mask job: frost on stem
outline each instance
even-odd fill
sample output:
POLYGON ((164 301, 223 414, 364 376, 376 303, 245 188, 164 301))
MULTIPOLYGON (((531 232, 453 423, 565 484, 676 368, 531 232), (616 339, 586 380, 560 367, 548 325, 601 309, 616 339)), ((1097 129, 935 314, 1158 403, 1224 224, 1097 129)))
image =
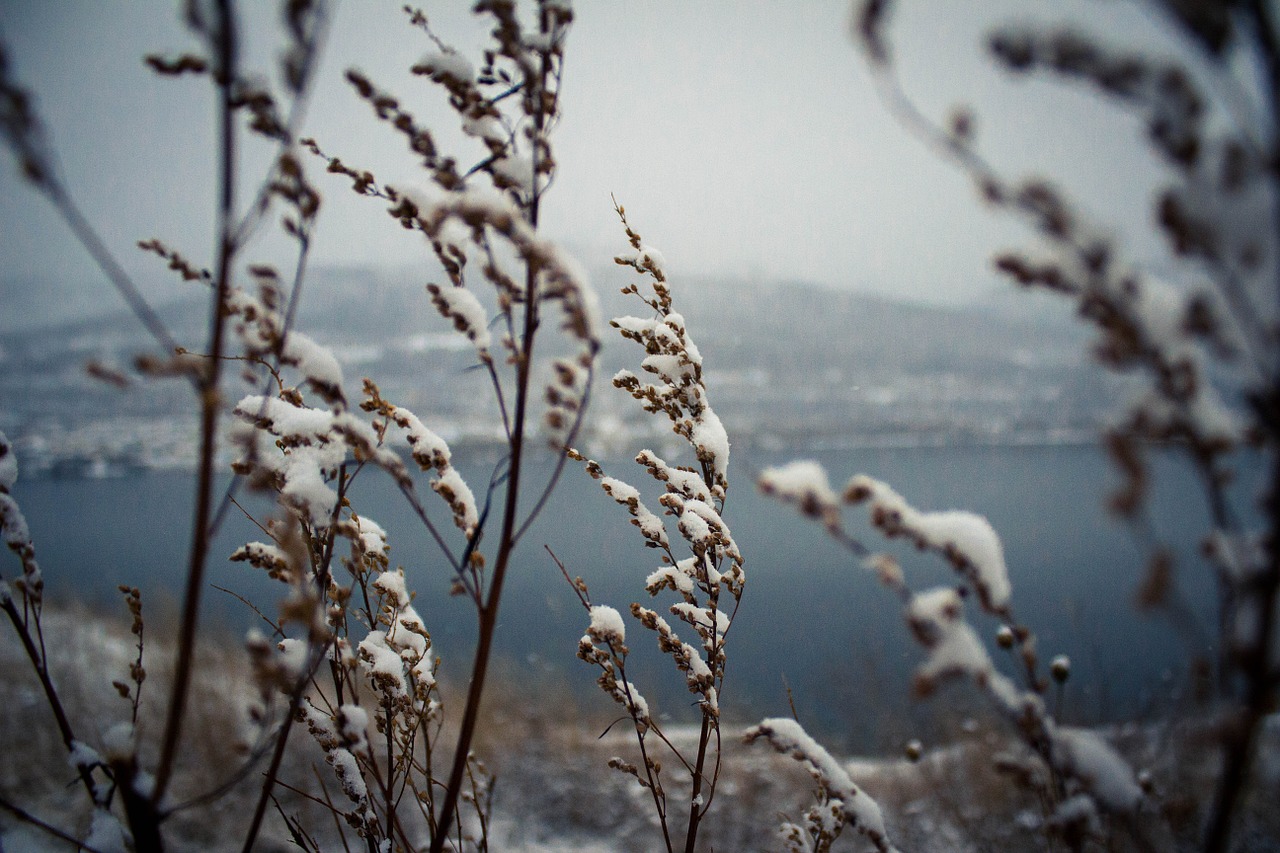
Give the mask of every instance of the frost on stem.
POLYGON ((671 294, 660 253, 642 243, 641 238, 627 225, 624 210, 617 208, 634 251, 614 258, 617 263, 647 274, 651 280, 652 296, 641 295, 637 285, 631 285, 623 291, 638 296, 655 314, 650 318, 627 316, 613 318, 611 323, 624 337, 641 345, 647 353, 641 363, 641 370, 658 378, 658 383, 645 383, 631 371, 623 370, 615 375, 613 383, 640 401, 647 412, 665 414, 672 422, 673 430, 691 445, 700 464, 710 472, 707 484, 713 497, 722 501, 726 487, 730 446, 726 431, 709 403, 702 375, 702 355, 687 333, 684 316, 672 310, 671 294))
POLYGON ((629 650, 625 644, 625 627, 621 614, 611 606, 588 606, 590 624, 579 642, 578 657, 586 663, 599 667, 602 672, 596 681, 602 690, 624 708, 632 719, 639 734, 643 735, 653 724, 648 703, 635 685, 625 679, 625 663, 629 650))
POLYGON ((1089 730, 1065 727, 1050 728, 1054 766, 1067 777, 1075 780, 1083 790, 1108 812, 1116 814, 1131 814, 1137 811, 1144 801, 1145 795, 1132 768, 1098 733, 1089 730))
POLYGON ((9 602, 11 586, 22 594, 26 600, 38 608, 43 598, 43 577, 35 555, 35 548, 25 516, 10 492, 18 480, 18 465, 15 450, 4 433, 0 431, 0 532, 7 547, 16 554, 21 563, 23 575, 10 585, 6 581, 0 591, 4 604, 9 602))
POLYGON ((999 537, 985 518, 967 511, 922 512, 911 507, 904 498, 887 485, 865 475, 856 475, 845 487, 843 498, 848 503, 867 503, 873 524, 890 538, 904 537, 920 548, 929 548, 940 553, 971 582, 984 608, 995 614, 1004 614, 1009 604, 1011 587, 999 537))
POLYGON ((744 740, 749 743, 763 738, 779 753, 790 756, 803 764, 818 785, 818 803, 806 816, 806 826, 784 823, 781 833, 790 850, 828 850, 847 823, 863 836, 881 853, 893 853, 896 849, 889 840, 879 805, 852 781, 848 774, 830 754, 807 734, 798 722, 785 718, 769 718, 744 733, 744 740))
MULTIPOLYGON (((963 596, 953 587, 940 587, 912 593, 896 560, 885 554, 873 554, 865 561, 881 580, 904 599, 907 624, 927 655, 915 673, 915 691, 922 696, 930 694, 945 680, 962 676, 973 681, 1013 725, 1026 743, 1068 788, 1107 812, 1131 814, 1139 807, 1143 794, 1126 762, 1098 736, 1081 730, 1059 728, 1039 696, 1045 685, 1038 675, 1034 636, 1024 627, 1001 626, 998 644, 1007 649, 1017 647, 1034 689, 1026 691, 997 669, 981 639, 965 617, 963 596)), ((873 525, 889 538, 904 537, 920 548, 940 553, 973 588, 985 611, 1010 619, 1012 590, 999 538, 985 518, 964 511, 921 512, 886 484, 862 474, 852 477, 840 499, 849 504, 868 503, 873 525)), ((838 506, 824 469, 814 462, 799 462, 762 472, 760 488, 822 522, 831 534, 863 555, 867 550, 844 534, 838 506)), ((1054 677, 1065 678, 1070 663, 1063 656, 1054 661, 1054 677)))
POLYGON ((830 529, 840 527, 840 505, 839 498, 830 485, 824 468, 817 461, 799 460, 780 466, 765 469, 758 478, 758 485, 761 491, 786 503, 793 504, 803 515, 817 519, 830 529))
POLYGON ((962 600, 954 589, 944 587, 925 591, 912 596, 907 607, 907 618, 915 638, 929 652, 925 661, 916 671, 916 689, 922 696, 931 693, 938 682, 952 676, 967 675, 988 692, 1005 712, 1016 719, 1022 717, 1029 708, 1036 715, 1044 713, 1038 696, 1022 693, 1011 680, 996 670, 983 643, 964 617, 962 600))
POLYGON ((610 323, 624 338, 642 345, 641 370, 657 379, 646 384, 628 370, 617 373, 613 384, 641 402, 647 412, 665 415, 691 452, 693 465, 672 464, 645 448, 635 458, 662 492, 657 501, 663 515, 674 520, 673 531, 642 499, 640 490, 624 480, 606 475, 600 464, 568 448, 566 455, 581 462, 612 499, 628 511, 645 547, 659 552, 660 565, 645 580, 646 591, 655 598, 668 589, 680 598, 667 611, 688 625, 697 640, 687 643, 657 611, 633 603, 629 611, 641 626, 654 634, 659 651, 670 659, 696 699, 702 721, 696 758, 684 755, 662 734, 646 703, 625 676, 626 653, 620 615, 612 608, 592 606, 582 579, 573 582, 582 604, 591 612, 592 626, 580 641, 578 657, 601 668, 600 687, 626 708, 635 722, 640 764, 616 758, 609 765, 633 776, 651 794, 668 850, 673 848, 664 790, 660 781, 661 764, 652 757, 646 738, 652 728, 690 774, 692 791, 685 845, 692 850, 703 815, 713 800, 719 764, 720 698, 726 663, 726 639, 745 585, 744 558, 721 514, 728 489, 729 438, 709 402, 702 372, 702 356, 688 333, 684 318, 673 309, 664 259, 628 227, 623 209, 617 210, 634 251, 614 259, 649 278, 648 292, 630 284, 622 292, 638 297, 653 317, 615 317, 610 323))

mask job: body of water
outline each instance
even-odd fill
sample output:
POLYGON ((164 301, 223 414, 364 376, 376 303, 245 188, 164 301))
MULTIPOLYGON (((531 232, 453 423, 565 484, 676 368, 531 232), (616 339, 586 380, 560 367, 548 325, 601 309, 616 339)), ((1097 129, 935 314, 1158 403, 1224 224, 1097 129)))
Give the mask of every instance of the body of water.
MULTIPOLYGON (((1102 504, 1116 477, 1096 447, 1049 446, 839 450, 805 454, 824 463, 837 484, 858 471, 885 480, 921 510, 964 508, 987 516, 1003 539, 1018 617, 1038 632, 1043 659, 1067 653, 1074 673, 1061 698, 1063 718, 1081 722, 1134 717, 1175 708, 1194 634, 1173 628, 1161 614, 1138 614, 1132 603, 1148 552, 1129 529, 1105 513, 1102 504)), ((755 473, 797 454, 736 452, 725 518, 746 558, 747 590, 729 638, 728 678, 721 704, 731 720, 747 721, 797 710, 802 720, 836 744, 856 749, 890 744, 932 726, 956 723, 982 707, 969 692, 949 689, 921 704, 910 700, 910 670, 921 659, 895 599, 814 524, 755 492, 755 473)), ((574 657, 588 618, 543 546, 589 582, 593 601, 626 610, 632 601, 649 602, 642 583, 658 563, 620 507, 574 465, 542 516, 523 541, 507 583, 498 640, 505 675, 535 688, 541 683, 569 686, 584 704, 608 708, 593 682, 596 673, 574 657)), ((148 609, 180 601, 185 574, 193 475, 143 472, 105 480, 19 480, 15 493, 30 523, 52 601, 78 599, 104 605, 118 599, 117 583, 139 586, 148 609)), ((451 571, 403 500, 379 472, 366 472, 353 496, 356 509, 386 527, 394 564, 402 565, 448 674, 466 678, 475 615, 465 599, 447 596, 451 571)), ((1150 505, 1156 536, 1175 548, 1183 594, 1208 638, 1215 611, 1213 582, 1197 552, 1208 518, 1192 476, 1174 460, 1161 460, 1150 505)), ((208 582, 237 591, 273 616, 280 588, 244 564, 224 559, 244 541, 266 538, 247 518, 235 512, 216 542, 208 582)), ((631 677, 656 707, 678 719, 689 715, 691 698, 670 661, 658 655, 651 637, 628 617, 628 640, 633 652, 631 677)), ((241 633, 258 618, 234 597, 210 588, 206 592, 208 622, 241 633)), ((898 549, 911 585, 918 589, 955 580, 940 558, 898 549)), ((607 472, 639 487, 653 510, 658 496, 641 468, 627 459, 606 463, 607 472)), ((459 462, 477 494, 488 479, 491 462, 459 462)), ((855 509, 849 524, 873 549, 885 545, 855 509)), ((424 500, 433 511, 444 509, 423 480, 424 500)), ((249 510, 266 515, 270 504, 251 498, 249 510)), ((535 464, 535 480, 550 471, 549 459, 535 464)), ((974 616, 981 630, 991 637, 996 627, 974 616)), ((442 510, 440 528, 453 531, 442 510)))

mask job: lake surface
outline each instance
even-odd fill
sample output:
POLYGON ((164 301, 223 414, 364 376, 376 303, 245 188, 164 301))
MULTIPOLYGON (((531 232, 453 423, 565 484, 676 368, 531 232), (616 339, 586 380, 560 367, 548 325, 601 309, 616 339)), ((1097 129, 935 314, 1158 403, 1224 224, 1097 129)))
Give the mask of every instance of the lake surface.
MULTIPOLYGON (((886 480, 919 509, 966 509, 986 515, 1003 539, 1018 617, 1038 632, 1043 659, 1067 653, 1074 672, 1062 699, 1062 717, 1079 722, 1126 718, 1174 708, 1185 667, 1187 636, 1158 614, 1138 614, 1131 604, 1147 553, 1130 529, 1107 515, 1101 503, 1117 477, 1094 447, 1043 446, 834 450, 802 454, 735 450, 726 520, 746 558, 747 589, 729 638, 728 678, 721 704, 730 720, 747 721, 790 712, 787 688, 802 720, 837 745, 860 749, 893 743, 933 724, 950 725, 983 706, 964 690, 947 690, 925 703, 909 700, 910 670, 921 659, 894 598, 815 525, 754 491, 754 476, 762 467, 802 456, 822 460, 837 485, 858 471, 886 480)), ((609 707, 592 682, 596 673, 574 657, 587 617, 545 549, 546 545, 590 585, 593 601, 626 610, 631 601, 647 601, 643 578, 658 565, 621 508, 577 467, 571 465, 546 512, 523 541, 508 581, 497 640, 505 674, 529 686, 569 687, 589 708, 609 707)), ((180 600, 185 572, 193 475, 151 472, 100 480, 19 480, 15 493, 31 526, 52 600, 72 598, 118 607, 117 583, 141 587, 147 609, 180 600)), ((390 535, 393 564, 402 564, 447 672, 462 678, 470 661, 474 616, 464 599, 448 597, 449 569, 400 496, 377 471, 359 481, 353 500, 358 510, 383 525, 390 535)), ((1196 551, 1208 519, 1191 476, 1173 459, 1160 460, 1151 506, 1156 533, 1177 552, 1182 591, 1207 634, 1214 617, 1213 585, 1196 551)), ((216 541, 209 582, 244 594, 272 616, 280 588, 244 564, 222 559, 244 541, 265 538, 245 517, 234 513, 216 541)), ((671 664, 628 616, 632 678, 655 706, 679 719, 689 714, 690 698, 671 664)), ((208 620, 241 634, 257 618, 232 596, 206 590, 208 620)), ((913 588, 953 582, 951 573, 937 557, 898 550, 913 588)), ((639 466, 626 459, 605 464, 608 472, 639 487, 655 510, 657 494, 639 466)), ((493 463, 477 459, 458 463, 478 494, 493 463)), ((847 517, 870 547, 884 546, 856 510, 847 517)), ((434 512, 443 508, 423 480, 424 499, 434 512)), ((265 517, 270 505, 251 498, 249 508, 265 517)), ((535 479, 545 478, 550 461, 535 465, 535 479)), ((452 529, 443 511, 437 513, 442 529, 452 529)), ((996 627, 975 618, 988 637, 996 627)))

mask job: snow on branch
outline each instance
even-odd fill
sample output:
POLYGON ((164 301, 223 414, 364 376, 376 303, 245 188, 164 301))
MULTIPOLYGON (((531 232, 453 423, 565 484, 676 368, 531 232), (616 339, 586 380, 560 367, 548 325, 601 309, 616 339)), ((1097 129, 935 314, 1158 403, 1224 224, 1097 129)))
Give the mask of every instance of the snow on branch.
POLYGON ((1050 729, 1052 761, 1058 770, 1078 782, 1091 797, 1109 813, 1130 814, 1138 810, 1145 798, 1144 792, 1129 764, 1096 732, 1080 728, 1058 727, 1050 729))
POLYGON ((818 784, 821 800, 839 807, 837 812, 828 812, 830 819, 817 821, 820 835, 814 841, 829 843, 841 832, 845 822, 849 823, 881 853, 896 853, 896 849, 889 840, 879 805, 852 781, 846 770, 794 720, 786 718, 768 718, 743 734, 747 744, 763 738, 778 752, 789 756, 802 763, 818 784))
POLYGON ((1001 541, 985 517, 966 511, 922 512, 911 507, 904 498, 884 483, 862 474, 852 477, 842 494, 847 503, 868 503, 872 523, 890 538, 905 537, 921 548, 927 548, 940 552, 972 583, 984 608, 994 614, 1003 614, 1008 608, 1011 592, 1001 541))
MULTIPOLYGON (((26 519, 11 491, 18 479, 18 465, 14 449, 4 433, 0 430, 0 532, 7 547, 16 554, 21 562, 24 575, 13 584, 37 607, 42 599, 44 583, 41 571, 35 557, 35 548, 26 519)), ((5 599, 10 595, 7 583, 2 591, 5 599)))
POLYGON ((804 515, 820 520, 828 529, 838 529, 840 525, 840 509, 839 498, 831 487, 825 470, 818 462, 806 460, 798 460, 779 466, 765 469, 758 478, 758 487, 766 494, 793 505, 804 515))

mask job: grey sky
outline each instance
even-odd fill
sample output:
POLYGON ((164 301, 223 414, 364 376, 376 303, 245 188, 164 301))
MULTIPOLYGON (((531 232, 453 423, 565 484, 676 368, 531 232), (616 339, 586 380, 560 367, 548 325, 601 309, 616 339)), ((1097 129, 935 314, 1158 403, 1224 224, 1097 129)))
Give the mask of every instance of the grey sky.
MULTIPOLYGON (((997 283, 987 261, 993 249, 1019 240, 1019 229, 979 208, 966 179, 928 152, 886 113, 847 31, 848 0, 777 2, 758 0, 579 0, 566 63, 563 122, 554 140, 560 169, 546 208, 546 227, 592 268, 623 246, 608 196, 615 194, 648 241, 661 248, 673 273, 802 280, 920 300, 954 302, 983 295, 997 283)), ((211 104, 204 83, 157 79, 142 67, 141 54, 190 48, 173 3, 0 0, 0 23, 20 77, 35 89, 71 189, 119 257, 152 293, 171 286, 159 264, 132 247, 137 239, 159 236, 205 264, 211 242, 211 104)), ((1052 20, 1070 15, 1117 41, 1133 34, 1151 44, 1168 42, 1141 3, 1122 0, 903 0, 892 30, 904 82, 928 112, 939 117, 956 101, 976 106, 981 148, 1012 173, 1067 174, 1087 206, 1123 232, 1146 221, 1144 188, 1159 175, 1144 156, 1139 127, 1113 108, 1050 83, 1009 82, 982 55, 981 39, 992 22, 1014 15, 1052 20)), ((400 1, 340 3, 306 130, 328 150, 392 183, 418 182, 396 135, 375 120, 341 79, 346 67, 359 66, 434 129, 452 124, 440 94, 405 72, 428 45, 405 21, 400 1)), ((0 295, 16 305, 15 288, 53 285, 49 295, 89 307, 114 297, 77 286, 94 278, 93 267, 49 209, 20 183, 6 156, 0 178, 0 295)), ((326 202, 314 261, 319 264, 409 264, 424 256, 422 244, 393 225, 376 202, 355 198, 341 181, 316 174, 326 202)), ((480 45, 484 34, 463 12, 471 3, 448 2, 431 15, 438 34, 463 48, 480 45)), ((244 3, 256 54, 271 55, 267 3, 244 3)))

